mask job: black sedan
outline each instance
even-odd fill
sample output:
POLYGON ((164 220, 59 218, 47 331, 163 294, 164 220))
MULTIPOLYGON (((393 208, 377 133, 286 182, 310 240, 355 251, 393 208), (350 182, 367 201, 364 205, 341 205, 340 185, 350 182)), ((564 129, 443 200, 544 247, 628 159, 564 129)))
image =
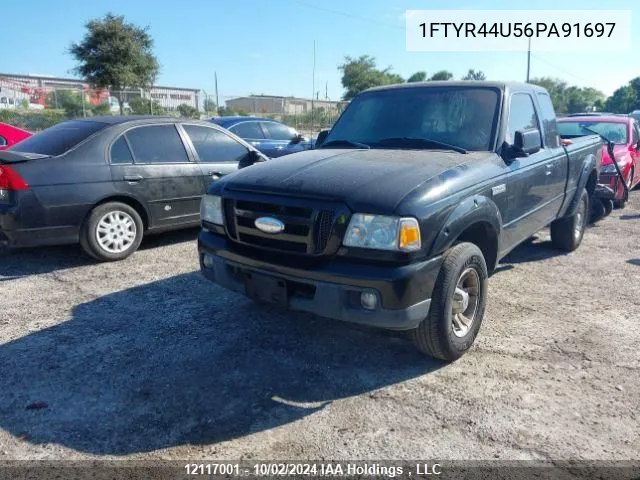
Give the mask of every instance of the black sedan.
POLYGON ((222 176, 267 158, 252 146, 235 135, 212 123, 183 119, 155 117, 94 117, 60 123, 29 138, 0 153, 0 245, 7 247, 38 246, 79 242, 86 252, 97 259, 107 261, 123 259, 136 251, 144 234, 199 225, 200 198, 211 183, 222 176))

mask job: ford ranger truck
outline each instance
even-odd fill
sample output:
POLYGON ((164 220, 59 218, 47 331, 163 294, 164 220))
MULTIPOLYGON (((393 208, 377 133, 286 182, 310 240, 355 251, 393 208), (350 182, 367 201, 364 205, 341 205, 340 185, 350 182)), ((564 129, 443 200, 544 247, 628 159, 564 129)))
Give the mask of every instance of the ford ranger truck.
POLYGON ((444 82, 400 84, 370 89, 356 96, 316 149, 261 163, 221 178, 210 187, 201 204, 201 230, 198 241, 201 272, 211 281, 256 300, 335 319, 389 329, 409 330, 419 351, 452 362, 472 346, 482 323, 488 292, 488 278, 500 259, 543 227, 550 226, 552 244, 563 251, 574 251, 582 241, 599 172, 603 144, 598 136, 581 137, 566 147, 560 144, 552 101, 545 89, 529 84, 490 82, 444 82))

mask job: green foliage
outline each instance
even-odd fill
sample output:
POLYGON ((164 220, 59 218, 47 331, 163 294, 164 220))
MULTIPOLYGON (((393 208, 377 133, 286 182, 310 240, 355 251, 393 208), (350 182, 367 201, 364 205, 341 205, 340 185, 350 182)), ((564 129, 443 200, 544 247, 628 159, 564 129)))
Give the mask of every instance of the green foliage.
POLYGON ((452 79, 453 78, 453 74, 451 72, 444 70, 436 72, 434 75, 431 76, 429 80, 432 81, 447 81, 452 79))
POLYGON ((82 117, 87 110, 86 102, 83 110, 83 101, 82 96, 85 93, 81 91, 65 90, 54 90, 48 94, 46 100, 46 106, 49 108, 59 108, 64 110, 66 116, 70 118, 82 117))
POLYGON ((0 112, 0 121, 12 125, 31 131, 38 131, 47 128, 67 119, 62 110, 16 110, 2 109, 0 112))
POLYGON ((636 77, 626 85, 619 88, 614 92, 612 96, 607 99, 605 103, 605 109, 614 113, 628 113, 636 109, 640 109, 640 77, 636 77))
POLYGON ((207 97, 204 101, 204 108, 205 112, 211 113, 217 111, 216 104, 214 100, 207 97))
POLYGON ((148 33, 148 28, 141 28, 125 21, 124 16, 108 14, 102 18, 90 20, 86 25, 87 32, 80 43, 72 43, 69 51, 78 64, 74 71, 88 80, 91 85, 104 89, 109 89, 118 100, 121 114, 123 113, 123 101, 119 92, 132 88, 147 87, 152 85, 159 71, 159 64, 152 52, 153 44, 153 39, 148 33))
POLYGON ((199 111, 194 107, 187 104, 182 104, 177 107, 178 112, 179 112, 181 117, 190 118, 199 118, 199 111))
POLYGON ((391 67, 381 70, 377 69, 375 58, 368 55, 363 55, 358 58, 345 57, 344 63, 338 67, 342 72, 342 84, 346 91, 342 99, 349 100, 359 93, 369 88, 377 86, 404 82, 403 78, 399 75, 391 72, 391 67))
POLYGON ((462 76, 462 80, 473 80, 482 81, 486 80, 486 75, 480 70, 476 71, 473 69, 469 69, 467 73, 463 78, 462 76))
POLYGON ((427 77, 427 73, 423 71, 418 71, 410 76, 407 80, 407 83, 421 82, 425 81, 427 77))
POLYGON ((577 113, 587 111, 602 105, 605 95, 598 90, 589 87, 585 88, 574 86, 570 86, 565 82, 561 80, 548 77, 533 78, 530 83, 544 87, 550 93, 554 108, 559 113, 577 113))
POLYGON ((92 106, 91 109, 92 115, 97 116, 102 116, 109 115, 111 114, 110 105, 105 102, 98 105, 92 106))
POLYGON ((242 109, 239 110, 235 113, 240 116, 249 116, 248 112, 242 109))
POLYGON ((235 112, 234 112, 230 109, 224 106, 221 106, 217 108, 218 116, 231 116, 235 115, 235 112))
POLYGON ((167 112, 165 108, 160 105, 157 101, 137 96, 136 97, 130 98, 127 102, 131 110, 131 113, 137 115, 165 115, 167 112))

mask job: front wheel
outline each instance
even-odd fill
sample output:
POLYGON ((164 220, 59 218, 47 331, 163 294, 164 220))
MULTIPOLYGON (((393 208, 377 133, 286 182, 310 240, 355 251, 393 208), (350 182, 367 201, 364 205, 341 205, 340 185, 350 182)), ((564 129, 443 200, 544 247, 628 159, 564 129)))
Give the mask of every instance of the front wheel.
POLYGON ((483 254, 476 245, 469 243, 460 243, 451 248, 446 254, 435 285, 428 315, 412 333, 414 343, 421 352, 433 357, 447 361, 454 361, 463 355, 473 344, 482 323, 486 302, 488 275, 486 263, 483 254))
POLYGON ((584 188, 580 198, 578 207, 574 215, 558 219, 551 223, 551 236, 552 244, 557 248, 568 252, 573 251, 579 247, 583 238, 587 223, 589 208, 589 196, 588 191, 584 188))
POLYGON ((100 205, 93 209, 82 229, 80 243, 83 249, 91 256, 102 261, 115 261, 124 259, 134 253, 140 245, 143 234, 143 223, 137 211, 127 204, 116 202, 111 202, 100 205))

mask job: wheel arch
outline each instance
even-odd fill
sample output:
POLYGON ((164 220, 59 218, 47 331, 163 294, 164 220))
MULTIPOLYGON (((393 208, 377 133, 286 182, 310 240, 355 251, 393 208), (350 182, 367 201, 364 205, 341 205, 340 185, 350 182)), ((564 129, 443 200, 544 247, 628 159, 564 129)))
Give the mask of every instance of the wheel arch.
POLYGON ((596 156, 592 154, 585 158, 578 183, 572 199, 562 217, 566 217, 574 215, 578 208, 582 191, 582 190, 586 188, 589 195, 589 201, 591 202, 596 188, 598 176, 596 156))
POLYGON ((433 255, 441 254, 457 243, 468 242, 475 244, 482 252, 489 272, 493 271, 497 265, 500 248, 500 240, 502 229, 502 219, 499 209, 492 200, 484 196, 475 196, 465 200, 458 205, 449 216, 437 236, 431 251, 433 255))
POLYGON ((94 204, 85 215, 82 224, 84 226, 92 211, 97 207, 104 204, 112 202, 119 202, 130 206, 140 215, 145 232, 150 226, 151 218, 148 211, 142 202, 130 196, 119 194, 121 195, 111 195, 103 198, 94 204))

